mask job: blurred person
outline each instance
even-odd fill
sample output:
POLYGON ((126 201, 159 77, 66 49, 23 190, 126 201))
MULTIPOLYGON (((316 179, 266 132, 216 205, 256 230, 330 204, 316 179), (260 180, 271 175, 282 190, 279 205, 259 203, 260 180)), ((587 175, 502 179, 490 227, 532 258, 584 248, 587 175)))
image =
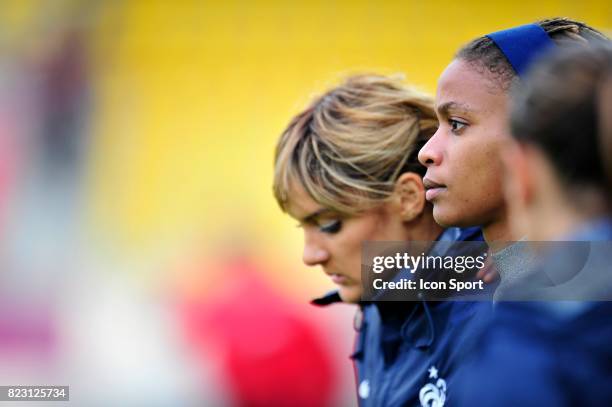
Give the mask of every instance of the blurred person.
POLYGON ((438 125, 433 108, 433 100, 393 78, 375 75, 353 76, 315 100, 308 108, 293 118, 277 144, 275 159, 274 193, 281 209, 297 220, 304 233, 303 262, 308 266, 320 266, 339 289, 312 302, 318 306, 338 302, 360 304, 354 323, 358 334, 352 358, 355 364, 360 405, 441 405, 454 392, 455 366, 462 344, 469 338, 478 315, 488 309, 487 303, 419 301, 413 302, 385 301, 364 301, 364 284, 361 273, 362 243, 366 241, 439 241, 483 240, 478 229, 442 228, 434 221, 431 204, 427 203, 422 179, 425 169, 417 160, 417 153, 436 130, 438 125))
MULTIPOLYGON (((74 183, 43 170, 45 156, 52 147, 44 141, 51 128, 46 113, 62 103, 53 75, 65 73, 70 65, 60 47, 51 46, 60 35, 55 32, 64 30, 59 23, 53 35, 49 33, 44 44, 28 43, 11 51, 9 46, 5 51, 0 74, 0 261, 2 272, 0 276, 0 362, 3 367, 0 382, 37 385, 50 382, 70 384, 68 377, 72 366, 66 338, 70 328, 63 324, 67 314, 63 306, 70 294, 66 287, 80 269, 78 258, 84 249, 79 237, 80 226, 77 214, 79 207, 74 183), (55 61, 54 68, 43 62, 55 61)), ((68 106, 62 119, 66 121, 69 115, 82 117, 68 106)), ((76 168, 72 170, 75 175, 79 174, 76 168)))
POLYGON ((600 140, 601 144, 601 154, 602 160, 607 172, 611 188, 612 186, 612 73, 608 73, 602 82, 598 98, 599 114, 599 123, 601 134, 600 140))
MULTIPOLYGON (((206 368, 214 361, 216 382, 215 386, 226 399, 218 405, 257 407, 276 406, 306 407, 315 406, 330 406, 340 403, 337 390, 340 385, 329 345, 324 339, 323 332, 329 332, 328 324, 321 324, 266 281, 261 270, 262 265, 244 249, 236 250, 235 246, 231 249, 239 253, 222 256, 218 264, 207 266, 206 273, 217 273, 224 276, 223 284, 216 284, 213 293, 180 300, 179 310, 192 356, 206 368)), ((206 376, 205 384, 211 384, 206 376)))
POLYGON ((539 265, 533 274, 544 278, 540 280, 530 279, 523 287, 537 289, 546 294, 556 290, 565 294, 564 287, 570 287, 572 293, 580 292, 583 301, 544 301, 504 302, 497 307, 494 320, 487 326, 471 355, 472 361, 465 366, 460 405, 532 406, 551 405, 599 406, 612 404, 612 389, 609 384, 612 376, 612 327, 608 322, 612 307, 609 301, 594 301, 612 292, 612 277, 610 241, 612 237, 612 205, 610 181, 604 168, 612 159, 610 151, 601 149, 609 135, 606 123, 611 112, 607 81, 612 75, 612 49, 608 43, 597 47, 559 50, 536 67, 513 94, 510 119, 512 134, 517 143, 503 156, 507 172, 505 192, 510 212, 510 226, 524 229, 531 240, 565 241, 541 253, 539 265), (571 276, 565 276, 554 285, 560 266, 576 262, 574 246, 588 247, 588 255, 571 276))
POLYGON ((586 45, 608 40, 603 34, 583 23, 565 18, 553 18, 479 37, 460 49, 455 58, 439 78, 436 101, 436 112, 441 126, 419 153, 419 161, 428 168, 424 179, 427 200, 433 204, 434 219, 443 226, 481 226, 485 239, 492 248, 495 267, 502 279, 495 294, 496 299, 503 299, 507 287, 511 286, 522 270, 530 268, 532 260, 522 252, 522 245, 507 245, 510 241, 522 238, 525 232, 520 230, 513 232, 509 226, 508 211, 504 200, 501 181, 502 167, 501 153, 511 139, 507 124, 511 85, 524 75, 532 62, 554 47, 565 47, 569 45, 586 45))

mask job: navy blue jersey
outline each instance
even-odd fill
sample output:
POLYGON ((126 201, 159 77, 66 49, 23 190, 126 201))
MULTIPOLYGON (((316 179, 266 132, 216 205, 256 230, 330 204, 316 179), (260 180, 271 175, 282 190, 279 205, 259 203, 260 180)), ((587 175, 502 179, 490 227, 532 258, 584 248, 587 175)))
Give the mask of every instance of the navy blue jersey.
MULTIPOLYGON (((353 358, 356 365, 359 401, 361 406, 416 406, 449 405, 455 392, 456 371, 464 356, 464 349, 469 346, 472 339, 473 326, 478 323, 478 315, 489 310, 489 303, 471 302, 423 302, 410 304, 398 303, 378 303, 388 306, 403 306, 408 308, 406 317, 395 321, 384 316, 391 310, 382 311, 379 307, 371 305, 363 308, 364 318, 353 358)), ((398 317, 403 314, 393 312, 398 317)))
MULTIPOLYGON (((460 405, 471 406, 607 406, 612 404, 612 325, 609 320, 612 313, 612 302, 562 301, 533 301, 529 302, 503 302, 496 304, 490 321, 482 326, 482 330, 469 352, 469 360, 463 364, 460 371, 459 394, 460 405)), ((612 241, 612 223, 608 221, 589 225, 578 232, 563 239, 569 241, 612 241)), ((609 252, 602 257, 579 270, 580 273, 589 273, 588 267, 596 267, 608 272, 612 282, 612 269, 609 252)), ((557 257, 544 260, 542 265, 562 260, 557 257)))
MULTIPOLYGON (((360 304, 356 326, 358 331, 355 348, 352 358, 355 363, 358 398, 360 406, 435 406, 450 405, 455 393, 456 368, 463 358, 465 349, 473 339, 473 332, 478 331, 477 326, 490 310, 491 302, 447 301, 422 301, 409 302, 391 301, 379 301, 360 304)), ((449 228, 441 235, 439 240, 453 241, 482 240, 480 229, 467 229, 449 228)), ((339 300, 333 293, 314 302, 321 305, 339 300)))
POLYGON ((464 363, 459 372, 459 405, 464 406, 604 406, 612 405, 612 324, 608 323, 612 310, 612 302, 589 303, 571 302, 550 304, 541 302, 507 302, 496 305, 493 319, 485 328, 472 348, 471 361, 464 363))

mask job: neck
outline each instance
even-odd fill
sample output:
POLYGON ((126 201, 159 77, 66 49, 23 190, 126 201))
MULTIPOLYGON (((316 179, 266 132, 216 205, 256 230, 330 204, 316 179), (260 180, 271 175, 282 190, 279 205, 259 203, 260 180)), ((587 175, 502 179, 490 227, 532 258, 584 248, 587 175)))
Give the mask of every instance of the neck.
POLYGON ((434 220, 432 211, 425 210, 420 217, 406 226, 407 233, 408 235, 406 240, 425 241, 435 241, 442 232, 443 232, 444 228, 438 225, 434 220))
POLYGON ((530 218, 530 226, 531 232, 528 239, 535 240, 555 240, 567 236, 576 230, 582 225, 590 220, 605 216, 609 214, 608 204, 603 196, 599 193, 595 191, 582 190, 574 193, 571 201, 567 197, 559 195, 548 198, 542 198, 543 203, 533 212, 530 218))
POLYGON ((495 251, 502 249, 512 242, 513 238, 507 217, 504 213, 504 215, 492 222, 482 227, 483 235, 485 240, 490 247, 495 251))

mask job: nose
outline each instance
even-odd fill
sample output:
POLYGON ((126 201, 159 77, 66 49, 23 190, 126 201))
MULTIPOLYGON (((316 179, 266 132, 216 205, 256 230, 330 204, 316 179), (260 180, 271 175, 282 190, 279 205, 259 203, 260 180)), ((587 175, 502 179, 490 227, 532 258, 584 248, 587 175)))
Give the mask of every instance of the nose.
POLYGON ((427 167, 434 165, 440 165, 442 158, 441 140, 442 136, 440 133, 440 128, 434 134, 428 141, 421 149, 418 154, 418 159, 421 164, 427 167))
POLYGON ((329 259, 329 253, 323 246, 317 237, 310 233, 305 230, 305 240, 303 252, 303 263, 308 266, 314 266, 319 265, 325 262, 329 259))

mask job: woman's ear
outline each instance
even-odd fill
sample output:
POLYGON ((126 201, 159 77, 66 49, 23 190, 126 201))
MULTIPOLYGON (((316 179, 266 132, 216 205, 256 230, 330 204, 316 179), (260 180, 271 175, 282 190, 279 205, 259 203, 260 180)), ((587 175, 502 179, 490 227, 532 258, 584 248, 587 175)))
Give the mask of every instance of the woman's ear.
POLYGON ((397 206, 402 221, 408 222, 414 220, 423 212, 426 201, 425 198, 425 190, 421 176, 412 172, 405 172, 400 175, 395 184, 393 195, 393 199, 397 206))

